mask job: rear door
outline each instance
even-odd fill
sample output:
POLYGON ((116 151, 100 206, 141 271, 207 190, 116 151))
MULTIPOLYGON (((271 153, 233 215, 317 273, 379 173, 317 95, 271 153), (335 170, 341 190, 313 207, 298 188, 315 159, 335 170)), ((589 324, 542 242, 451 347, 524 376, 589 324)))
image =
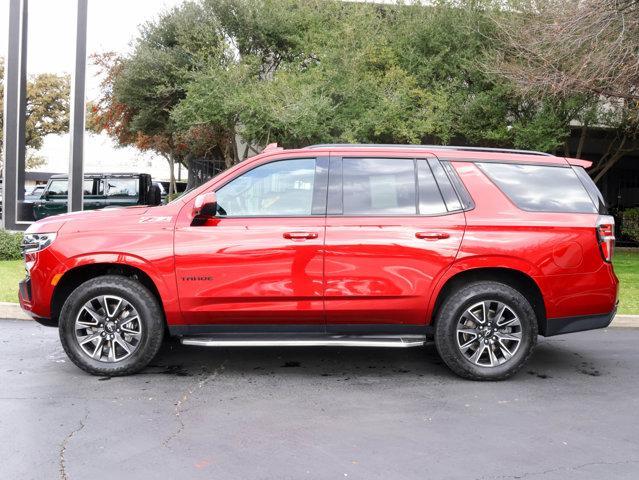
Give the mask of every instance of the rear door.
POLYGON ((434 282, 456 257, 465 227, 465 218, 461 202, 444 167, 434 158, 332 157, 329 175, 329 190, 325 248, 325 305, 328 331, 372 331, 397 330, 402 324, 408 331, 427 322, 426 311, 430 293, 434 282))

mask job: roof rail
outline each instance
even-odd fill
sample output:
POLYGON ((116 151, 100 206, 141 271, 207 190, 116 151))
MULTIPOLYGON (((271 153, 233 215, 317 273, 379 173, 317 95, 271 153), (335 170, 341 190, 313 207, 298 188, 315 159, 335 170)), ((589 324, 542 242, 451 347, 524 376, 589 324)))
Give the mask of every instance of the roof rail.
POLYGON ((387 147, 413 149, 431 149, 448 150, 502 153, 523 154, 546 156, 553 156, 552 154, 536 151, 511 149, 482 147, 464 146, 423 145, 393 144, 344 144, 336 143, 334 144, 318 144, 305 147, 305 149, 328 148, 364 148, 387 147))

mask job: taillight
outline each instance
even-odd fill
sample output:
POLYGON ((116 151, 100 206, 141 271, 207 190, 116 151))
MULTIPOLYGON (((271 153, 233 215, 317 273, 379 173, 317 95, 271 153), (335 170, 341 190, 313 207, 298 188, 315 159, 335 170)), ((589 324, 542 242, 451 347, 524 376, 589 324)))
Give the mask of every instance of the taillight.
POLYGON ((599 216, 597 222, 596 230, 598 242, 603 259, 607 262, 612 262, 615 242, 614 227, 614 218, 611 216, 599 216))

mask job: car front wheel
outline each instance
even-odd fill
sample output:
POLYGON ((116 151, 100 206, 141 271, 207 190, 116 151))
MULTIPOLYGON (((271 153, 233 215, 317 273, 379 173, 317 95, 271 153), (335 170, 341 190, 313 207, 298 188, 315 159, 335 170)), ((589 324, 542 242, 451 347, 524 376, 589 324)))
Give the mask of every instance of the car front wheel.
POLYGON ((69 358, 80 368, 94 375, 118 376, 134 373, 144 368, 158 352, 162 342, 164 328, 162 312, 155 296, 144 286, 131 278, 115 275, 108 275, 89 280, 76 288, 66 300, 60 313, 59 330, 62 345, 69 358))
POLYGON ((437 349, 442 359, 454 372, 463 377, 474 380, 502 380, 515 374, 529 358, 537 339, 537 322, 535 312, 526 298, 517 290, 505 284, 489 281, 483 281, 466 285, 452 294, 443 302, 436 320, 435 339, 437 349))

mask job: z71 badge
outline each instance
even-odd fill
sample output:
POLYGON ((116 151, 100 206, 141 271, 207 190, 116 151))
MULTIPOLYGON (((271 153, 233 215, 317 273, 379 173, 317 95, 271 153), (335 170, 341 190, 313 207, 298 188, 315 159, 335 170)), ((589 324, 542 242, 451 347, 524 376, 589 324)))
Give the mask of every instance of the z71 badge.
POLYGON ((144 216, 140 218, 139 223, 168 223, 172 220, 172 216, 144 216))

